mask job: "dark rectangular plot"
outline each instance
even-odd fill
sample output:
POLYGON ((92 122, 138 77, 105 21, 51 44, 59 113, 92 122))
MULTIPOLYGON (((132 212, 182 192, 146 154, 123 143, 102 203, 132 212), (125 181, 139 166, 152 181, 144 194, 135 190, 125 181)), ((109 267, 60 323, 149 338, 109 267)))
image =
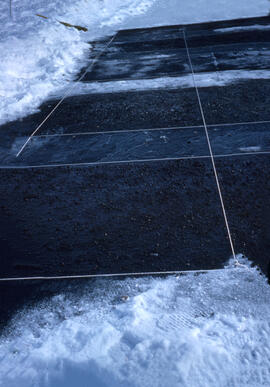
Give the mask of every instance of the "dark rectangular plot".
POLYGON ((179 25, 174 26, 167 26, 141 29, 121 30, 118 32, 116 37, 115 42, 119 43, 126 43, 139 42, 150 41, 171 40, 179 38, 179 33, 181 34, 183 30, 183 26, 179 25))
POLYGON ((193 48, 189 48, 190 53, 195 74, 196 73, 213 72, 214 70, 219 76, 219 72, 231 70, 262 70, 270 68, 269 60, 270 60, 270 43, 265 44, 253 43, 252 42, 247 46, 243 46, 243 44, 237 44, 226 46, 227 45, 212 46, 193 48))
MULTIPOLYGON (((190 72, 190 68, 183 36, 183 32, 179 30, 168 37, 168 34, 162 35, 166 32, 154 31, 150 34, 156 35, 154 39, 139 40, 135 33, 132 39, 122 41, 122 35, 117 35, 115 39, 99 59, 95 65, 82 79, 83 82, 102 81, 121 79, 136 79, 175 75, 180 75, 184 73, 190 72), (159 37, 157 40, 157 34, 159 37)), ((86 70, 82 69, 81 74, 86 70)))
POLYGON ((1 250, 1 277, 14 276, 90 274, 138 272, 196 269, 208 269, 221 267, 231 254, 212 168, 211 161, 209 159, 200 161, 173 161, 123 165, 110 165, 87 168, 61 168, 14 170, 1 170, 0 206, 1 250))
POLYGON ((270 30, 266 29, 262 30, 258 28, 254 27, 254 29, 246 29, 227 30, 222 28, 221 30, 217 29, 210 32, 207 32, 203 30, 199 31, 194 31, 187 29, 188 43, 190 48, 200 47, 204 46, 204 47, 224 45, 232 46, 241 43, 248 48, 249 44, 257 43, 262 44, 269 44, 270 30))
POLYGON ((207 124, 228 123, 235 123, 261 121, 270 121, 270 110, 268 109, 270 102, 270 81, 257 79, 258 80, 246 80, 235 82, 229 85, 220 87, 203 87, 199 88, 199 91, 204 112, 207 124))
POLYGON ((243 76, 242 70, 245 70, 246 77, 248 77, 248 70, 262 70, 269 69, 270 57, 270 30, 249 30, 245 31, 217 32, 213 33, 210 38, 201 34, 197 31, 193 32, 188 30, 187 35, 188 46, 195 74, 205 72, 205 78, 209 77, 208 72, 213 73, 210 78, 216 77, 216 84, 225 83, 227 78, 227 85, 223 86, 211 86, 211 79, 209 82, 209 87, 200 87, 200 79, 202 75, 195 77, 198 86, 207 124, 258 121, 269 120, 270 116, 267 106, 269 105, 269 96, 270 80, 249 80, 237 80, 237 74, 228 70, 235 70, 239 71, 239 79, 243 76))
POLYGON ((161 130, 109 133, 102 133, 79 135, 47 136, 33 137, 19 158, 12 157, 1 162, 5 165, 47 165, 51 164, 101 163, 135 160, 139 160, 201 156, 206 156, 210 154, 206 140, 205 132, 203 127, 187 128, 161 130))
MULTIPOLYGON (((114 38, 112 42, 104 53, 106 56, 108 52, 113 52, 118 50, 124 53, 129 52, 146 51, 158 48, 163 49, 173 48, 180 47, 184 47, 184 42, 180 39, 183 38, 183 29, 179 26, 170 26, 166 28, 154 29, 147 29, 127 30, 119 31, 114 38)), ((94 42, 89 43, 96 48, 103 48, 110 39, 100 41, 94 42)))
POLYGON ((225 50, 221 47, 216 48, 213 53, 213 57, 216 62, 216 66, 218 71, 236 70, 244 69, 249 70, 261 70, 270 68, 270 42, 267 42, 267 44, 251 43, 245 48, 234 45, 231 50, 225 50))
POLYGON ((242 70, 256 70, 269 69, 270 51, 270 29, 259 30, 254 27, 254 30, 250 29, 244 30, 245 26, 242 26, 243 29, 218 29, 210 31, 200 31, 188 29, 186 35, 193 66, 196 73, 201 72, 213 71, 242 70))
POLYGON ((239 153, 266 152, 270 152, 270 123, 264 122, 266 123, 252 123, 248 124, 212 126, 208 128, 211 144, 214 154, 219 155, 224 155, 234 153, 239 153))
POLYGON ((216 164, 223 194, 226 209, 234 243, 237 252, 242 253, 259 266, 266 273, 270 274, 269 268, 270 226, 270 201, 269 197, 270 187, 269 179, 270 161, 269 155, 253 155, 251 156, 216 159, 216 164))
MULTIPOLYGON (((67 98, 41 128, 38 133, 41 134, 60 134, 64 133, 113 131, 117 130, 162 128, 186 126, 197 126, 202 124, 202 121, 195 89, 168 90, 162 90, 106 94, 96 94, 76 96, 67 98)), ((41 112, 27 117, 20 121, 12 122, 2 126, 1 130, 9 147, 15 139, 11 140, 8 134, 10 133, 17 138, 30 135, 49 113, 58 101, 49 101, 40 107, 41 112)))
POLYGON ((256 25, 264 26, 268 26, 270 22, 270 17, 268 16, 258 16, 260 17, 234 19, 230 20, 221 20, 201 23, 197 23, 189 25, 186 26, 189 32, 191 31, 196 34, 201 34, 201 31, 211 32, 221 28, 224 29, 228 29, 238 27, 238 28, 249 27, 256 25))
POLYGON ((157 78, 164 76, 178 76, 182 74, 191 73, 186 54, 186 48, 167 50, 164 53, 157 50, 144 53, 139 52, 131 55, 127 55, 117 52, 110 54, 110 57, 102 57, 92 70, 87 73, 82 80, 83 82, 102 81, 102 82, 116 80, 141 79, 157 78))

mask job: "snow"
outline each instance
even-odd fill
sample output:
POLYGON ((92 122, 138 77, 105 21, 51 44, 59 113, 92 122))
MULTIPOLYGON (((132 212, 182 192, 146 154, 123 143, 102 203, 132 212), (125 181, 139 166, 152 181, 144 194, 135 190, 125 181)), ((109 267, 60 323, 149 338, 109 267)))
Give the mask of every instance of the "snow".
POLYGON ((238 149, 242 152, 260 152, 262 150, 261 146, 250 146, 248 147, 241 147, 238 149))
MULTIPOLYGON (((194 86, 192 75, 190 74, 177 77, 164 77, 149 79, 137 79, 100 82, 94 82, 88 83, 78 82, 76 86, 69 95, 76 95, 105 93, 135 91, 141 91, 161 89, 168 89, 189 88, 194 86)), ((238 80, 269 79, 270 75, 270 70, 229 70, 227 71, 221 71, 201 73, 195 74, 196 85, 199 87, 225 86, 240 81, 238 80)), ((60 89, 57 93, 51 94, 52 99, 61 97, 63 90, 60 89)))
POLYGON ((193 0, 188 1, 178 0, 35 0, 13 0, 13 20, 9 19, 9 0, 0 0, 0 48, 1 52, 0 75, 0 125, 8 121, 19 118, 36 111, 41 103, 51 94, 68 87, 78 72, 86 63, 90 48, 87 42, 104 35, 112 34, 119 29, 174 24, 190 23, 233 18, 266 15, 270 9, 268 0, 257 0, 252 2, 245 0, 193 0), (87 33, 64 27, 57 20, 89 28, 87 33), (37 13, 50 18, 46 20, 36 16, 37 13))
POLYGON ((232 27, 222 28, 216 29, 213 31, 222 33, 239 32, 246 31, 263 30, 268 31, 270 28, 270 26, 268 25, 251 25, 253 26, 248 26, 232 27))
POLYGON ((68 87, 81 67, 85 65, 90 48, 87 42, 100 36, 101 32, 112 33, 127 17, 145 12, 154 0, 93 0, 33 0, 29 1, 23 0, 13 0, 13 20, 9 19, 9 1, 0 0, 0 48, 1 52, 0 73, 0 124, 23 116, 36 111, 38 107, 48 96, 52 91, 56 91, 60 87, 68 87), (56 21, 58 20, 87 27, 89 32, 80 32, 73 28, 67 28, 56 21), (45 20, 35 15, 40 13, 50 19, 45 20))
POLYGON ((256 0, 254 1, 244 0, 175 0, 157 0, 147 12, 139 17, 135 17, 131 20, 127 20, 123 25, 124 28, 131 28, 178 24, 187 24, 230 19, 247 18, 249 17, 264 16, 269 13, 269 0, 256 0))
POLYGON ((270 307, 270 288, 264 277, 244 260, 246 267, 234 268, 231 264, 223 270, 197 275, 172 276, 165 278, 147 278, 119 280, 100 280, 93 283, 74 285, 50 299, 19 313, 0 342, 0 384, 6 387, 57 386, 125 387, 206 386, 268 386, 270 382, 270 307))

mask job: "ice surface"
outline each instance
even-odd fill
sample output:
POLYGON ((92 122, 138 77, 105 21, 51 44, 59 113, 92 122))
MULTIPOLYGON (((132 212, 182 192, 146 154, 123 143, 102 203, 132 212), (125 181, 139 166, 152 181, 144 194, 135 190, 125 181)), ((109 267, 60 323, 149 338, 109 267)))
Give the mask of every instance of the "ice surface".
POLYGON ((98 281, 91 285, 71 286, 63 294, 59 294, 29 310, 21 311, 14 320, 5 337, 0 340, 0 385, 7 387, 16 386, 67 386, 115 387, 122 386, 154 387, 191 386, 268 386, 270 382, 270 288, 265 279, 255 268, 235 268, 230 266, 221 271, 197 275, 190 274, 178 277, 129 279, 122 281, 98 281))

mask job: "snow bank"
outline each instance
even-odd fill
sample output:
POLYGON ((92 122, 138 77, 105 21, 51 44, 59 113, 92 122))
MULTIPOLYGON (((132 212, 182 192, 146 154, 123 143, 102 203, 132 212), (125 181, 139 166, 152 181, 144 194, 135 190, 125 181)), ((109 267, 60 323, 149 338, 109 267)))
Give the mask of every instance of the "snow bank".
POLYGON ((67 87, 81 67, 85 64, 90 48, 86 41, 94 39, 102 33, 110 33, 128 17, 145 12, 154 0, 64 0, 13 0, 13 20, 9 19, 9 1, 0 1, 0 49, 1 53, 0 72, 0 124, 10 120, 15 119, 34 112, 52 91, 56 91, 60 87, 67 87), (58 23, 57 20, 88 27, 89 33, 80 32, 75 29, 66 27, 58 23), (36 14, 41 14, 49 18, 48 20, 37 17, 36 14))
POLYGON ((198 275, 189 274, 181 277, 128 279, 121 281, 98 281, 91 285, 71 286, 64 292, 30 310, 22 311, 15 319, 6 337, 0 341, 0 384, 6 387, 57 386, 125 387, 208 386, 261 386, 270 384, 270 323, 270 288, 265 279, 256 269, 229 267, 221 271, 198 275))

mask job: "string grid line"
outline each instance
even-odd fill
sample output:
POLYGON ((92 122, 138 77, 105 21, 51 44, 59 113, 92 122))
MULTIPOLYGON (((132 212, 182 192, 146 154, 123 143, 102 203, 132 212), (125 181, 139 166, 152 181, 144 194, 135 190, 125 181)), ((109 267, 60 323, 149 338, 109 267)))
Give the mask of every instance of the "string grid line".
MULTIPOLYGON (((20 277, 14 277, 0 278, 0 282, 24 281, 29 281, 31 280, 35 281, 42 280, 40 281, 49 280, 54 280, 77 279, 91 279, 106 278, 127 277, 136 276, 134 277, 145 276, 152 276, 171 275, 204 274, 212 272, 222 272, 226 269, 206 269, 204 270, 197 270, 175 271, 171 271, 149 272, 138 272, 107 274, 97 274, 75 275, 52 276, 20 277)), ((238 270, 238 268, 232 268, 229 270, 238 270)), ((242 265, 238 266, 242 266, 246 269, 246 266, 242 265)))
POLYGON ((187 42, 185 28, 183 31, 183 36, 187 53, 189 64, 190 64, 191 74, 196 92, 199 106, 205 131, 207 141, 214 173, 217 187, 220 200, 223 214, 225 223, 230 244, 232 252, 233 257, 236 264, 240 264, 239 263, 236 256, 233 242, 229 225, 226 211, 220 184, 217 171, 214 157, 210 140, 207 126, 204 112, 198 88, 195 77, 195 75, 187 42))
MULTIPOLYGON (((33 169, 37 169, 69 167, 91 167, 105 165, 120 165, 131 164, 144 163, 173 161, 190 160, 194 160, 207 159, 211 158, 211 155, 200 155, 196 156, 191 156, 169 157, 160 158, 138 159, 107 161, 88 162, 74 163, 43 164, 23 165, 6 165, 0 165, 0 170, 10 170, 33 169)), ((250 152, 235 153, 221 154, 215 154, 215 158, 224 158, 237 157, 252 156, 269 155, 270 151, 254 151, 250 152)))
MULTIPOLYGON (((199 129, 205 127, 202 125, 193 125, 191 126, 181 126, 169 127, 151 128, 133 129, 117 130, 95 131, 76 132, 66 133, 42 134, 34 136, 34 138, 43 138, 73 136, 87 135, 118 134, 133 133, 140 132, 165 131, 185 129, 199 129)), ((229 123, 213 124, 209 124, 208 127, 215 128, 215 127, 232 126, 250 125, 263 124, 270 124, 270 121, 256 121, 254 122, 247 122, 229 123)))

